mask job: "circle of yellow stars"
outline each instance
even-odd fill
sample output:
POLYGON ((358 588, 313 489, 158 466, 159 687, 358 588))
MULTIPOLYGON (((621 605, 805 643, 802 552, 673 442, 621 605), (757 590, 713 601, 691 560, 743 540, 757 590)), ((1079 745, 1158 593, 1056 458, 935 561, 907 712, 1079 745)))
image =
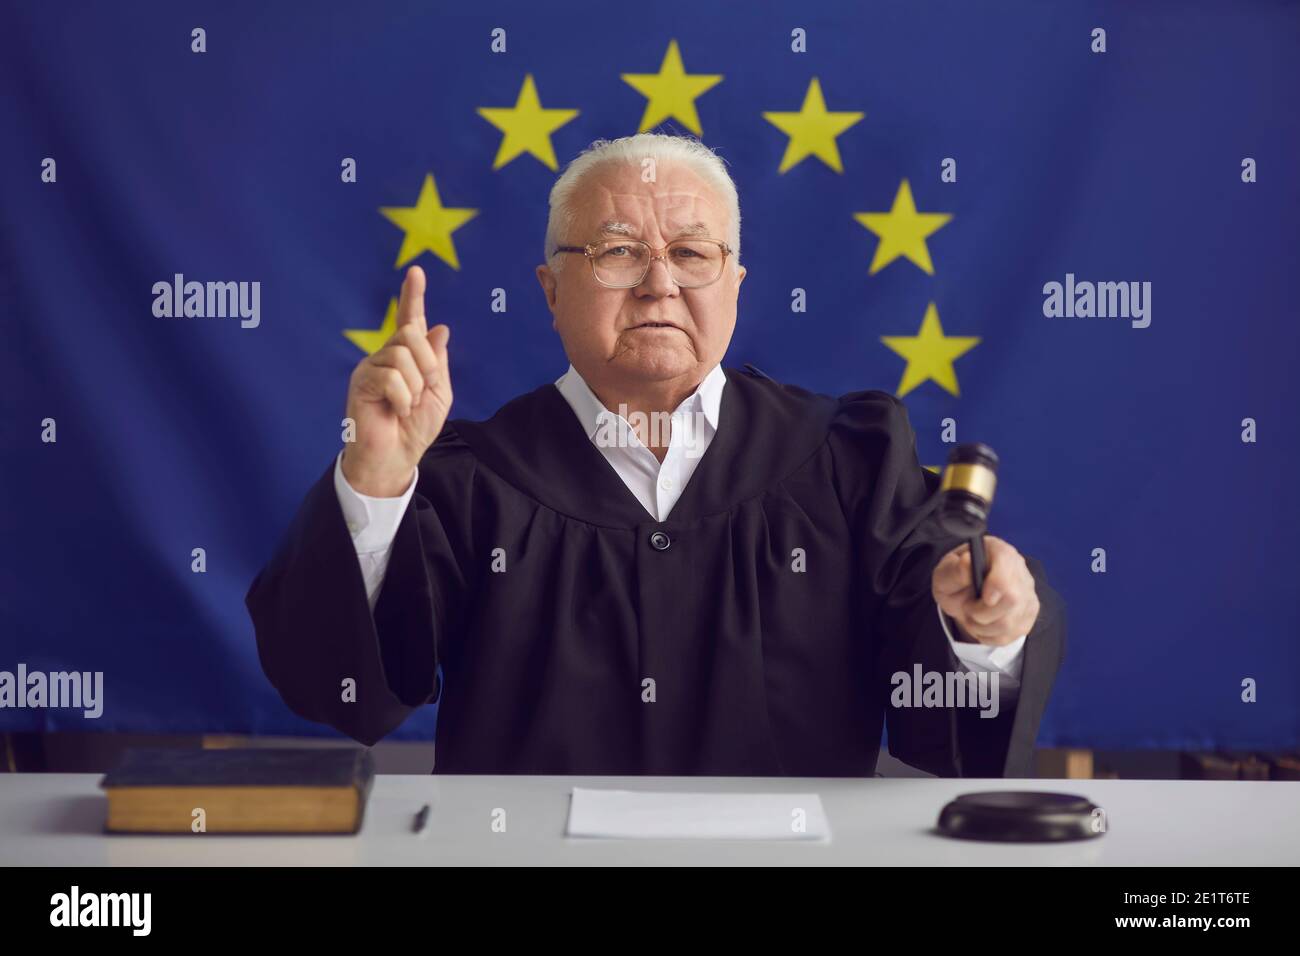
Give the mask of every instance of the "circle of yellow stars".
MULTIPOLYGON (((788 138, 777 171, 782 176, 812 157, 838 175, 845 171, 837 140, 867 116, 862 110, 830 109, 819 77, 810 80, 797 111, 763 111, 760 117, 788 138)), ((551 136, 580 115, 579 109, 544 107, 534 74, 525 74, 513 106, 482 106, 475 113, 503 134, 490 168, 497 172, 521 157, 530 156, 554 173, 560 168, 551 136)), ((932 277, 935 271, 927 240, 954 218, 950 213, 919 211, 908 179, 902 179, 889 210, 854 212, 853 219, 878 239, 867 273, 873 276, 898 260, 906 260, 932 277)), ((619 78, 647 100, 637 132, 645 132, 673 119, 702 139, 703 129, 695 101, 725 81, 722 74, 688 73, 679 42, 671 39, 656 73, 623 73, 619 78)), ((478 209, 444 205, 432 170, 427 173, 413 206, 383 207, 378 211, 403 233, 394 268, 400 269, 428 252, 454 270, 461 268, 452 234, 477 217, 478 209)), ((930 301, 915 336, 881 336, 881 342, 907 362, 896 393, 900 398, 930 380, 956 397, 960 392, 953 362, 981 342, 978 336, 948 336, 943 329, 935 303, 930 301)), ((396 300, 392 300, 379 329, 346 329, 343 334, 361 350, 373 354, 395 331, 396 300)))

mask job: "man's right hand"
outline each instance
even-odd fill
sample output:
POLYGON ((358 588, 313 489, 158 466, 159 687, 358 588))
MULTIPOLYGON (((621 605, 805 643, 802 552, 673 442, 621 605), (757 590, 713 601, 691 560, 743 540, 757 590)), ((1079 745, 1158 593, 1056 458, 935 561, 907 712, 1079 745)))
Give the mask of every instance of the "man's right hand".
POLYGON ((396 332, 381 348, 361 361, 351 375, 345 414, 355 422, 355 442, 345 444, 341 468, 349 485, 361 494, 374 497, 398 497, 406 490, 421 457, 441 432, 453 403, 447 353, 450 330, 444 323, 427 329, 424 306, 425 276, 421 268, 413 265, 405 275, 398 307, 396 332))

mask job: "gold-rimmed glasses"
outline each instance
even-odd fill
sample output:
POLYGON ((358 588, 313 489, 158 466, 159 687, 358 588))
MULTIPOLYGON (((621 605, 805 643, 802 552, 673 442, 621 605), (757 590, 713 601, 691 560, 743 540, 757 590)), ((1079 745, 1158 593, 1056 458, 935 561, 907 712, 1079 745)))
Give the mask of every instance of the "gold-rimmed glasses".
POLYGON ((594 276, 599 283, 610 288, 631 288, 641 284, 654 260, 663 259, 674 282, 682 288, 697 288, 709 285, 718 280, 731 250, 725 241, 708 238, 682 238, 673 240, 661 249, 655 249, 641 239, 611 238, 588 243, 584 246, 559 246, 555 252, 582 253, 591 264, 594 276))

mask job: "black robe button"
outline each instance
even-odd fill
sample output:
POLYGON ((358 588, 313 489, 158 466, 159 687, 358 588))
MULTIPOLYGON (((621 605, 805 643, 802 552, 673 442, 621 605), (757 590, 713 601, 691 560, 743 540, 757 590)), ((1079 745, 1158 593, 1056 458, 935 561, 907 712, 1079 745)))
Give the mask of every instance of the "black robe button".
POLYGON ((667 534, 660 531, 655 531, 649 537, 649 542, 654 549, 660 551, 667 550, 671 544, 671 540, 667 534))

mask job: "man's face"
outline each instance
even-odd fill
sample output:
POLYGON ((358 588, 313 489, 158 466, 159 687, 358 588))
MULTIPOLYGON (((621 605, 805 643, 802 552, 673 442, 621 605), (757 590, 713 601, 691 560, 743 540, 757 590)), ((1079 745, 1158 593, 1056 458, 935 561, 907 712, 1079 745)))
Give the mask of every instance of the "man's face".
MULTIPOLYGON (((738 292, 746 271, 729 258, 718 281, 701 288, 681 288, 671 279, 665 259, 654 260, 640 286, 615 290, 597 283, 589 263, 578 253, 562 253, 569 259, 558 274, 544 264, 536 270, 569 360, 588 383, 595 389, 678 380, 695 384, 724 356, 735 326, 738 292)), ((559 245, 579 246, 604 238, 639 238, 658 250, 684 234, 725 240, 729 226, 727 210, 704 180, 687 167, 659 163, 655 182, 643 182, 639 165, 599 166, 581 182, 575 205, 576 220, 570 234, 559 236, 559 245)))

